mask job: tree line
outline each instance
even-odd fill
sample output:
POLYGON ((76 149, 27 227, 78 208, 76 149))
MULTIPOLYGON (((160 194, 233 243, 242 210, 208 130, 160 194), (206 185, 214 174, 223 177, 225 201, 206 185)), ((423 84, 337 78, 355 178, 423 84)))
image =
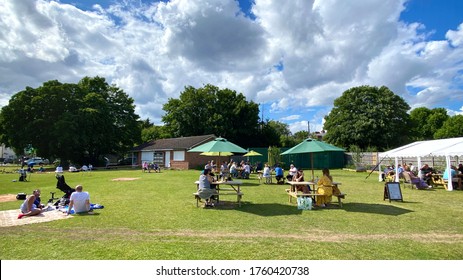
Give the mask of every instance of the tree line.
MULTIPOLYGON (((242 93, 208 84, 200 88, 186 86, 177 98, 170 98, 163 106, 162 126, 153 124, 149 119, 142 120, 135 112, 134 100, 118 87, 108 84, 103 77, 85 77, 76 84, 64 83, 55 80, 46 82, 38 88, 29 87, 13 95, 8 104, 0 110, 0 141, 6 145, 13 148, 17 154, 23 154, 26 147, 32 146, 38 155, 52 159, 57 158, 77 163, 98 162, 105 154, 115 154, 121 157, 136 145, 155 139, 213 134, 223 137, 243 147, 291 147, 310 136, 307 131, 291 132, 287 124, 274 120, 262 120, 259 116, 259 105, 252 101, 248 101, 242 93)), ((429 109, 422 107, 411 110, 405 100, 385 87, 360 86, 349 89, 334 101, 332 110, 325 118, 324 128, 327 132, 323 141, 348 149, 354 146, 363 150, 373 150, 380 151, 402 145, 414 141, 463 136, 463 116, 459 115, 450 117, 444 108, 429 109)))

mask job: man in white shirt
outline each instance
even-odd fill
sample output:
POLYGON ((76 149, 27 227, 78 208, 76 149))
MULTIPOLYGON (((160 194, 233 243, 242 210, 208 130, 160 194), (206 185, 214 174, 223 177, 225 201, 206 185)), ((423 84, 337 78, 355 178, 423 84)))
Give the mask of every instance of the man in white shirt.
POLYGON ((293 177, 297 174, 297 168, 293 165, 295 164, 291 164, 290 166, 289 173, 286 178, 287 178, 288 181, 292 181, 293 177))
POLYGON ((84 192, 82 191, 83 189, 82 185, 77 185, 75 189, 76 191, 71 194, 70 198, 70 202, 67 213, 68 215, 70 214, 72 209, 74 208, 74 213, 92 213, 91 211, 89 199, 90 199, 88 192, 84 192))

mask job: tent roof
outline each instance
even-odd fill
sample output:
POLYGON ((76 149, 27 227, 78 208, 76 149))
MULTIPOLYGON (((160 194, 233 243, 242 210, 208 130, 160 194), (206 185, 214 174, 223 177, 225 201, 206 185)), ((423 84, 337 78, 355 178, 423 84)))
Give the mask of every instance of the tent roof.
POLYGON ((302 141, 302 142, 286 151, 282 153, 281 154, 281 155, 285 155, 303 153, 307 153, 328 152, 334 152, 338 151, 340 152, 345 150, 336 146, 314 139, 309 138, 302 141))
POLYGON ((414 142, 398 148, 379 154, 379 158, 392 157, 405 157, 428 156, 463 156, 463 136, 458 138, 438 139, 439 140, 420 141, 414 142))

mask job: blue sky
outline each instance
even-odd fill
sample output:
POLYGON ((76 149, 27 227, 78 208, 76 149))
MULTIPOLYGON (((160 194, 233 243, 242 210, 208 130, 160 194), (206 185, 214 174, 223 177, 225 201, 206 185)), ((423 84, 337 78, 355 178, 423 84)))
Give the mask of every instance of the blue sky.
POLYGON ((42 0, 15 1, 3 0, 0 4, 0 106, 6 105, 11 95, 29 86, 36 87, 49 80, 57 79, 63 82, 76 82, 85 76, 103 76, 134 98, 138 113, 143 119, 148 118, 156 124, 161 124, 162 106, 169 98, 177 98, 186 85, 200 87, 208 83, 221 87, 236 90, 260 105, 264 118, 277 120, 288 124, 292 132, 307 130, 309 121, 311 131, 320 131, 323 126, 323 117, 330 112, 334 100, 351 87, 363 85, 386 86, 405 99, 411 107, 445 107, 450 115, 463 114, 463 1, 455 0, 359 0, 355 1, 335 0, 252 1, 216 0, 172 0, 168 1, 128 0, 89 1, 67 0, 54 1, 42 0))

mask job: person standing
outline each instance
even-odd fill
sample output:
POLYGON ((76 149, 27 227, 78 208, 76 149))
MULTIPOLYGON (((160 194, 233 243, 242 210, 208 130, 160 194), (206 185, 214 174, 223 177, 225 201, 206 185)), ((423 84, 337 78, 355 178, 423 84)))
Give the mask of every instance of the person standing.
POLYGON ((263 171, 262 177, 265 179, 265 184, 267 184, 271 183, 271 170, 268 164, 266 163, 264 168, 263 171))

